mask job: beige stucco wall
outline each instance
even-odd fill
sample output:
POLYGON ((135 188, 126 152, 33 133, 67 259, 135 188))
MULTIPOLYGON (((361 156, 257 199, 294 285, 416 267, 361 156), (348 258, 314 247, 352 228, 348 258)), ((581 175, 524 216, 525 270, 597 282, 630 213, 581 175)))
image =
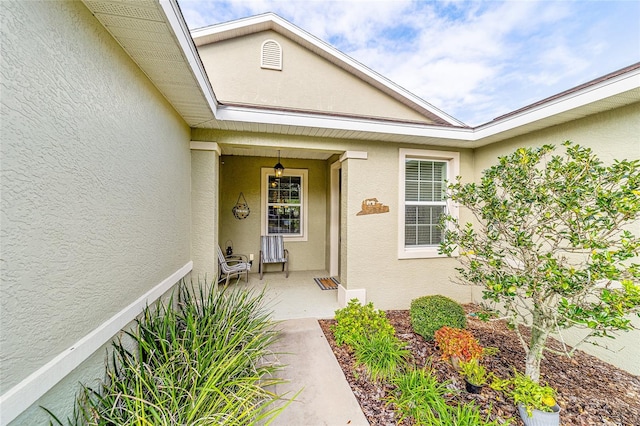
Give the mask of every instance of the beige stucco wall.
MULTIPOLYGON (((555 144, 561 153, 563 149, 561 143, 568 139, 583 146, 590 147, 606 163, 611 164, 614 159, 640 159, 640 102, 628 106, 588 117, 568 123, 485 147, 476 150, 475 178, 479 180, 482 171, 494 164, 498 156, 509 154, 519 147, 530 146, 539 146, 543 144, 555 144)), ((583 345, 582 349, 597 356, 602 359, 636 374, 640 374, 640 330, 620 334, 616 340, 604 339, 598 341, 607 348, 590 345, 583 345)), ((572 344, 580 340, 582 333, 575 331, 563 333, 568 342, 572 344)), ((636 317, 634 321, 635 327, 640 327, 640 321, 636 317)))
POLYGON ((425 117, 349 73, 285 37, 273 31, 266 31, 198 47, 198 51, 210 80, 216 89, 216 97, 223 103, 237 103, 332 113, 337 113, 425 122, 432 122, 425 117), (282 71, 260 68, 260 56, 262 43, 269 39, 275 40, 282 46, 283 66, 282 71))
MULTIPOLYGON (((262 210, 261 201, 261 168, 272 168, 277 161, 273 158, 242 156, 221 156, 220 176, 219 243, 224 251, 227 241, 232 241, 234 252, 247 255, 254 253, 255 259, 252 272, 258 272, 258 254, 260 249, 261 219, 262 210), (232 210, 238 199, 240 192, 242 192, 250 209, 250 215, 245 219, 239 220, 234 217, 232 210)), ((308 169, 308 208, 309 214, 308 241, 285 241, 285 246, 289 251, 289 270, 325 270, 326 212, 326 186, 327 182, 326 161, 293 159, 283 158, 281 161, 286 169, 308 169)), ((280 265, 267 265, 267 270, 279 270, 280 265)))
POLYGON ((219 153, 215 150, 203 150, 193 149, 191 153, 191 244, 191 257, 193 261, 192 278, 206 282, 210 282, 216 278, 218 261, 215 247, 218 240, 218 210, 219 188, 219 153))
MULTIPOLYGON (((381 143, 366 145, 368 160, 348 159, 347 177, 343 181, 343 193, 348 193, 346 209, 343 213, 343 230, 346 234, 346 243, 343 237, 343 250, 348 250, 348 260, 343 271, 346 275, 346 285, 348 289, 366 288, 367 301, 373 301, 375 306, 381 309, 408 309, 412 299, 429 294, 443 294, 463 302, 471 301, 471 288, 451 283, 457 261, 448 258, 414 259, 398 259, 398 227, 399 215, 405 213, 399 204, 399 148, 444 150, 439 148, 425 146, 393 145, 381 143), (362 201, 368 198, 377 198, 379 202, 389 206, 389 213, 358 216, 362 201)), ((473 158, 471 150, 462 150, 460 157, 460 172, 463 176, 472 173, 473 158)))
MULTIPOLYGON (((1 209, 2 265, 0 394, 5 392, 114 315, 190 261, 190 175, 189 128, 80 1, 4 1, 0 2, 2 45, 0 76, 2 82, 1 209)), ((60 408, 72 402, 79 380, 101 370, 104 352, 100 351, 45 397, 48 406, 64 418, 71 413, 60 408)), ((44 424, 43 411, 35 408, 15 424, 44 424)))
POLYGON ((476 156, 475 179, 479 179, 483 170, 494 164, 498 156, 505 155, 522 146, 539 146, 545 144, 553 144, 562 149, 561 143, 568 140, 593 149, 596 154, 604 161, 609 163, 616 159, 640 159, 640 102, 625 107, 616 109, 532 133, 477 149, 476 156))

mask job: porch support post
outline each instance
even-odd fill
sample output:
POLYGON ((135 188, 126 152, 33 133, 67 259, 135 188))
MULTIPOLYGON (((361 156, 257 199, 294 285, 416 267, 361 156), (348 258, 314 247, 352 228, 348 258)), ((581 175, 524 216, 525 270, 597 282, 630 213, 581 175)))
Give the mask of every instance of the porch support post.
MULTIPOLYGON (((362 305, 366 303, 366 288, 355 288, 349 285, 349 273, 350 275, 349 258, 357 253, 358 248, 349 243, 351 224, 360 208, 360 192, 363 190, 358 186, 362 183, 357 181, 358 169, 364 166, 362 160, 367 160, 368 156, 367 152, 361 151, 346 151, 340 158, 342 171, 341 216, 340 220, 341 224, 340 235, 340 279, 341 283, 338 289, 338 302, 341 307, 346 306, 351 299, 358 299, 362 305)), ((357 237, 352 239, 357 242, 357 237)))
POLYGON ((210 283, 216 279, 218 267, 216 248, 218 241, 218 210, 219 188, 219 160, 221 153, 220 148, 216 142, 191 141, 191 258, 193 262, 192 278, 195 283, 199 281, 210 283))

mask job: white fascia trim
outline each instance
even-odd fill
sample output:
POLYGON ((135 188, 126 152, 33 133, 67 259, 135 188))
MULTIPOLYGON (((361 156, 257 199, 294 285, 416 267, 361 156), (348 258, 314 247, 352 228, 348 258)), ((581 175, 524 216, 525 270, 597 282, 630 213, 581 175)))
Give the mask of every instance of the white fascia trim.
POLYGON ((205 141, 190 141, 190 150, 213 151, 217 152, 218 156, 221 156, 221 148, 217 142, 205 141))
POLYGON ((567 95, 518 114, 474 128, 451 128, 413 123, 396 123, 367 119, 344 117, 328 117, 315 114, 256 109, 247 107, 221 106, 218 110, 216 116, 219 120, 253 123, 297 126, 341 130, 358 131, 406 136, 429 137, 481 143, 484 139, 590 104, 640 87, 640 69, 635 72, 618 77, 567 95))
POLYGON ((273 110, 261 110, 244 107, 221 106, 216 113, 216 118, 223 121, 230 121, 250 123, 297 126, 339 130, 362 131, 375 133, 414 136, 431 137, 469 141, 473 141, 473 130, 469 128, 452 128, 412 123, 394 123, 345 117, 328 117, 311 114, 286 112, 273 110))
POLYGON ((474 129, 474 141, 480 141, 484 138, 488 137, 568 111, 577 108, 623 93, 627 91, 636 89, 640 87, 640 70, 635 70, 634 72, 610 79, 559 98, 540 105, 535 108, 527 110, 499 121, 487 123, 474 129))
POLYGON ((7 425, 33 404, 59 382, 115 336, 120 331, 130 323, 143 311, 145 307, 152 304, 169 290, 192 270, 194 262, 190 261, 128 306, 102 324, 16 385, 0 396, 0 425, 7 425))
POLYGON ((194 30, 191 34, 194 39, 205 37, 211 35, 235 30, 258 24, 269 24, 269 28, 284 34, 288 33, 294 40, 298 37, 326 54, 335 58, 381 85, 407 99, 451 124, 457 126, 465 126, 465 124, 451 116, 369 68, 320 39, 287 21, 272 12, 256 16, 194 30))
POLYGON ((159 3, 176 38, 201 89, 215 117, 218 106, 218 103, 201 61, 185 21, 183 18, 176 0, 159 0, 159 3))
POLYGON ((198 46, 199 39, 212 35, 228 32, 262 23, 268 23, 274 21, 277 16, 273 13, 269 12, 263 14, 236 19, 232 21, 215 24, 195 29, 191 31, 191 35, 198 46))

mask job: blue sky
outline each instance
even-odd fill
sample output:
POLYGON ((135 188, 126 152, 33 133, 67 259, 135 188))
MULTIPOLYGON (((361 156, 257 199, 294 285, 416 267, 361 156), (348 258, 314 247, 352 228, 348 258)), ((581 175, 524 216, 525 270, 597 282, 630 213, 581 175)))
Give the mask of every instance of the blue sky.
POLYGON ((189 27, 194 29, 268 12, 274 12, 454 117, 470 125, 479 125, 501 115, 608 73, 640 61, 640 0, 612 1, 406 1, 399 0, 357 1, 238 0, 234 1, 209 0, 178 0, 189 27))

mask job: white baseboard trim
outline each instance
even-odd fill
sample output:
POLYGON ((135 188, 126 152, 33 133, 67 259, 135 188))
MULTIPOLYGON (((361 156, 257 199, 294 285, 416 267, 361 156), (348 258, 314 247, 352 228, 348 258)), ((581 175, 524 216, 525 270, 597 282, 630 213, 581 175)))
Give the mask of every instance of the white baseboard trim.
POLYGON ((121 330, 134 320, 144 309, 147 305, 151 305, 191 271, 194 263, 190 261, 182 267, 135 301, 91 332, 19 383, 0 396, 0 425, 6 425, 17 417, 57 384, 61 380, 110 340, 121 330))

